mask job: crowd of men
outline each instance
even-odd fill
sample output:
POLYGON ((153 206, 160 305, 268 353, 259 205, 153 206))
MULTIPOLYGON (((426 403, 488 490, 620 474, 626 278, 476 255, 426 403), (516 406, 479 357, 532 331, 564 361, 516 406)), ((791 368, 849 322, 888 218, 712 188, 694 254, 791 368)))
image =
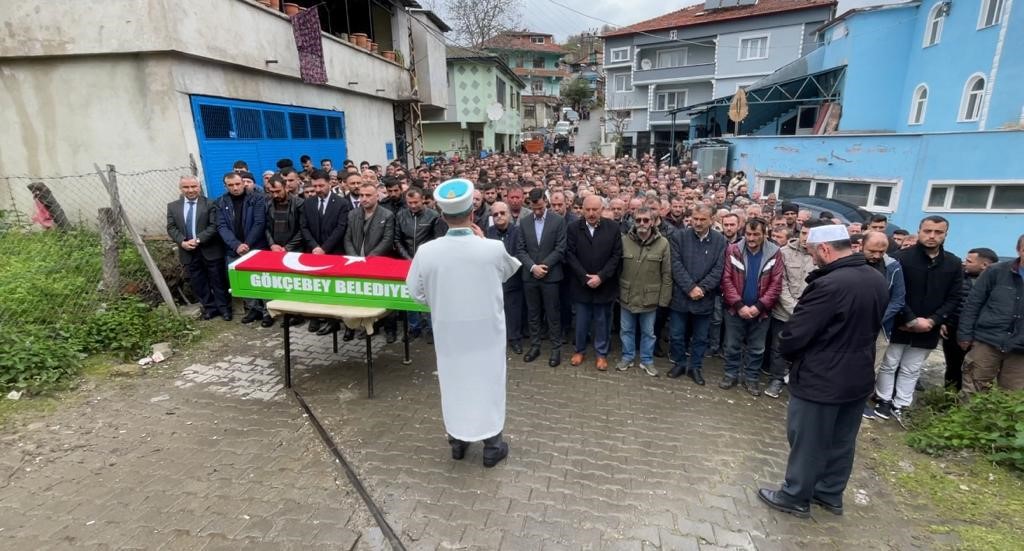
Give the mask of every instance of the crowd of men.
MULTIPOLYGON (((665 358, 668 378, 686 377, 704 386, 704 358, 718 355, 725 361, 721 389, 740 386, 754 396, 780 397, 791 366, 777 345, 816 265, 805 244, 812 227, 846 223, 851 252, 861 255, 885 280, 890 297, 876 345, 875 404, 865 408, 864 417, 898 420, 912 403, 921 369, 930 353, 941 343, 946 360, 946 383, 969 395, 998 385, 1008 389, 1024 389, 1024 305, 1022 287, 1024 235, 1012 260, 1000 262, 997 252, 984 248, 972 249, 963 260, 942 247, 951 226, 942 216, 926 216, 915 233, 890 230, 885 215, 875 215, 868 221, 843 221, 828 213, 813 213, 751 190, 744 174, 720 170, 706 176, 694 162, 669 167, 650 159, 500 154, 408 169, 396 162, 382 167, 345 161, 339 170, 326 158, 317 168, 306 155, 297 169, 287 158, 262 175, 261 185, 241 160, 223 178, 226 193, 217 199, 203 198, 195 177, 181 178, 182 199, 167 205, 168 230, 207 318, 233 316, 224 275, 225 264, 254 249, 413 259, 419 246, 448 232, 436 208, 431 190, 451 177, 474 181, 473 222, 487 238, 496 239, 522 263, 521 271, 503 284, 508 350, 531 363, 541 356, 546 340, 549 367, 561 365, 563 346, 571 347, 570 365, 627 371, 634 367, 657 377, 656 357, 665 358), (612 361, 612 338, 617 332, 621 353, 612 361)), ((260 300, 246 300, 243 323, 274 324, 260 300)), ((431 336, 429 315, 411 319, 411 337, 431 336)), ((309 319, 309 330, 324 335, 338 329, 332 323, 309 319)), ((397 340, 394 318, 383 323, 388 343, 397 340)))

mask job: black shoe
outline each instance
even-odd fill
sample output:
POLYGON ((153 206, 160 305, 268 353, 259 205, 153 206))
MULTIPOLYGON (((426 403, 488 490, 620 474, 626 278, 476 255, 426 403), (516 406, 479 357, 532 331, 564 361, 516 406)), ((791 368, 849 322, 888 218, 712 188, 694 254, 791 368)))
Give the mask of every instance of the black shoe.
POLYGON ((701 370, 691 370, 690 375, 691 379, 699 386, 705 386, 706 382, 702 374, 701 370))
POLYGON ((523 361, 528 363, 534 361, 540 354, 540 349, 535 347, 531 347, 523 357, 523 361))
POLYGON ((262 317, 261 313, 255 310, 250 310, 246 314, 241 321, 242 324, 248 324, 254 322, 262 317))
POLYGON ((387 331, 386 334, 386 344, 391 344, 397 341, 397 333, 394 331, 387 331))
POLYGON ((781 394, 784 387, 784 382, 780 379, 774 379, 770 381, 768 387, 764 390, 764 394, 772 398, 778 398, 781 394))
POLYGON ((656 343, 653 351, 653 355, 656 357, 662 358, 666 357, 666 355, 661 346, 660 343, 656 343))
POLYGON ((264 315, 261 322, 261 327, 266 328, 272 327, 274 324, 274 318, 268 315, 264 315))
POLYGON ((453 460, 462 460, 465 456, 466 452, 471 443, 449 437, 448 441, 451 447, 452 457, 453 460))
POLYGON ((719 388, 727 390, 732 388, 737 385, 737 379, 729 376, 724 376, 719 384, 719 388))
POLYGON ((340 327, 339 323, 335 321, 330 321, 332 322, 328 322, 319 328, 319 330, 315 333, 319 336, 323 336, 328 335, 338 330, 340 327))
POLYGON ((296 326, 303 324, 307 320, 301 316, 292 316, 288 318, 286 323, 289 327, 296 326))
POLYGON ((829 502, 816 496, 812 496, 812 502, 818 505, 822 508, 831 513, 835 515, 843 515, 843 506, 841 502, 837 504, 829 502))
POLYGON ((915 384, 915 391, 919 391, 922 392, 926 390, 926 389, 921 380, 919 379, 915 384))
POLYGON ((744 380, 743 387, 749 394, 754 397, 758 397, 761 395, 762 391, 760 383, 757 381, 749 382, 744 380))
POLYGON ((233 314, 231 310, 227 310, 222 312, 222 319, 225 321, 232 321, 233 317, 233 314))
POLYGON ((203 311, 202 317, 201 315, 202 320, 207 321, 212 319, 218 315, 214 312, 208 311, 204 312, 203 311))
POLYGON ((307 327, 307 330, 312 333, 315 333, 319 331, 323 323, 323 321, 319 319, 311 319, 307 327))
POLYGON ((678 378, 686 372, 686 367, 682 364, 673 364, 672 368, 667 375, 667 377, 672 378, 678 378))
POLYGON ((808 505, 796 505, 785 502, 780 496, 780 492, 763 488, 758 490, 758 495, 759 499, 771 508, 781 512, 791 514, 799 518, 810 518, 810 510, 808 505))
POLYGON ((876 417, 887 420, 893 416, 893 405, 891 401, 881 401, 875 406, 874 411, 876 417))
POLYGON ((553 351, 550 357, 548 362, 549 366, 553 368, 559 365, 561 360, 560 351, 553 351))
POLYGON ((522 346, 519 341, 514 341, 509 343, 509 347, 514 354, 519 355, 523 352, 522 346))
POLYGON ((355 331, 353 329, 345 328, 342 340, 346 342, 351 341, 354 339, 355 335, 355 331))
POLYGON ((433 345, 434 343, 434 336, 432 330, 427 330, 425 333, 425 340, 428 345, 433 345))
POLYGON ((499 434, 484 440, 483 461, 483 466, 490 469, 506 458, 509 452, 508 444, 502 440, 502 436, 500 432, 499 434))

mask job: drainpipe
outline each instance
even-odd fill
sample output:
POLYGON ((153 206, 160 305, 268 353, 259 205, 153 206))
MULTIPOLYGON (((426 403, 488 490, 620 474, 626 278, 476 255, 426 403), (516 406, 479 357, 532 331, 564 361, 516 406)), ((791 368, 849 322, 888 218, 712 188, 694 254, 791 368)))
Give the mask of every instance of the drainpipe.
POLYGON ((675 166, 676 137, 675 136, 676 121, 677 113, 673 111, 672 115, 671 128, 671 133, 669 162, 669 166, 675 166))

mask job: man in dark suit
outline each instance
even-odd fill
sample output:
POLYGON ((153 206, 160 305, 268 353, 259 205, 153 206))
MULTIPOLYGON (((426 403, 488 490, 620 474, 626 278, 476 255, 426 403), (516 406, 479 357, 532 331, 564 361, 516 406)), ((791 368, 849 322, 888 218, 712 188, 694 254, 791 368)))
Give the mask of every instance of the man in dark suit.
POLYGON ((552 348, 549 364, 553 368, 560 364, 561 341, 559 283, 563 278, 563 261, 567 246, 567 237, 564 219, 547 208, 547 201, 541 188, 532 189, 529 196, 531 213, 524 215, 519 222, 521 236, 517 256, 523 265, 523 276, 531 339, 531 347, 524 357, 524 362, 531 362, 540 355, 541 329, 541 318, 546 318, 552 348))
POLYGON ((213 203, 202 196, 198 179, 193 176, 183 176, 179 184, 182 198, 167 204, 167 232, 172 241, 178 245, 179 258, 188 273, 193 291, 202 305, 204 321, 219 315, 228 320, 232 319, 227 294, 227 286, 223 266, 224 251, 216 226, 217 211, 213 203))
MULTIPOLYGON (((217 226, 218 232, 225 245, 225 260, 228 264, 251 251, 267 248, 265 219, 266 213, 266 202, 264 194, 246 189, 241 173, 229 172, 224 176, 223 181, 227 190, 217 201, 217 226)), ((274 319, 267 314, 264 301, 259 299, 245 298, 244 303, 247 311, 241 323, 251 323, 260 318, 262 327, 271 327, 274 319)))
MULTIPOLYGON (((313 170, 312 175, 312 185, 316 195, 304 200, 302 207, 301 227, 306 251, 313 254, 340 254, 343 250, 343 242, 346 228, 348 207, 343 198, 331 193, 329 183, 329 174, 321 170, 313 170)), ((333 326, 324 325, 322 320, 311 319, 307 329, 323 336, 333 331, 333 326)))
POLYGON ((618 223, 612 220, 602 220, 603 203, 600 197, 592 195, 583 200, 584 218, 573 222, 567 230, 567 254, 566 263, 570 269, 569 282, 571 299, 575 303, 576 317, 575 352, 571 359, 571 365, 576 366, 582 363, 592 323, 594 327, 592 334, 596 356, 596 367, 600 372, 608 369, 607 357, 610 346, 612 304, 618 296, 619 287, 618 282, 619 265, 622 255, 622 239, 618 223))
MULTIPOLYGON (((379 256, 394 256, 394 244, 395 218, 392 212, 378 204, 379 197, 376 183, 365 178, 359 189, 359 201, 360 207, 349 212, 344 241, 344 251, 346 255, 362 257, 379 256)), ((397 340, 397 320, 392 314, 384 319, 386 341, 389 345, 397 340)), ((344 340, 351 340, 354 336, 354 330, 346 329, 344 340)))
MULTIPOLYGON (((503 282, 504 309, 508 344, 513 353, 522 354, 522 344, 521 346, 524 307, 523 280, 520 273, 516 273, 503 282)), ((508 254, 516 256, 521 235, 517 226, 511 223, 509 208, 505 202, 495 201, 490 207, 490 213, 495 223, 484 230, 486 238, 502 241, 508 254)))

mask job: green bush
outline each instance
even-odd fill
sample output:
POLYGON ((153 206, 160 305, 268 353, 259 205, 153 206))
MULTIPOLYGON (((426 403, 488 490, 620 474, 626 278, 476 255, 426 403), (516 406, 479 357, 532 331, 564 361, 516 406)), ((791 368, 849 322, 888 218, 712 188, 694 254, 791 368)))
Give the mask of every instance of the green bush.
POLYGON ((923 415, 915 416, 915 427, 908 436, 908 444, 915 449, 930 454, 937 454, 953 450, 973 450, 984 454, 991 460, 1024 472, 1024 391, 1009 392, 996 389, 988 392, 973 395, 968 402, 951 404, 948 398, 938 400, 922 409, 923 415))
MULTIPOLYGON (((1 342, 4 357, 0 365, 0 390, 11 388, 43 389, 78 371, 81 353, 114 352, 126 357, 136 357, 148 351, 149 344, 193 335, 190 322, 162 308, 153 308, 140 296, 117 297, 118 292, 106 293, 99 289, 102 273, 99 237, 95 232, 79 229, 67 232, 9 229, 0 233, 0 324, 17 334, 18 342, 1 342)), ((120 271, 123 288, 144 293, 150 286, 149 275, 133 245, 125 242, 120 248, 120 271)))
POLYGON ((80 362, 80 355, 66 340, 56 338, 41 327, 29 325, 12 330, 0 331, 0 373, 0 389, 13 389, 34 391, 52 387, 68 376, 76 373, 80 362))

